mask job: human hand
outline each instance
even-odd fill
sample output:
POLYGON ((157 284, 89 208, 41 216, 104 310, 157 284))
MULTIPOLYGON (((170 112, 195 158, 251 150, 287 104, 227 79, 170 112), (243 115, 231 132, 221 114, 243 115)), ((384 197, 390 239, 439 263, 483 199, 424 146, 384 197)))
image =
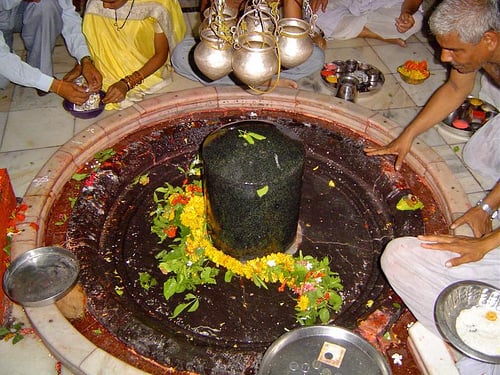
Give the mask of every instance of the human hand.
POLYGON ((382 147, 370 146, 364 149, 366 156, 387 155, 392 154, 397 155, 395 164, 395 168, 398 172, 400 170, 404 159, 411 147, 413 139, 405 136, 402 134, 387 145, 382 147))
POLYGON ((72 82, 61 80, 57 80, 55 78, 50 88, 50 91, 54 92, 65 99, 74 104, 81 105, 87 101, 89 97, 90 93, 84 88, 72 82))
POLYGON ((455 229, 464 224, 468 224, 473 231, 475 237, 478 238, 492 231, 492 222, 490 216, 484 211, 479 207, 477 206, 470 209, 463 215, 457 219, 451 224, 450 228, 455 229))
POLYGON ((312 0, 310 3, 311 8, 313 13, 317 13, 318 10, 321 9, 323 13, 324 12, 325 12, 327 7, 328 1, 329 0, 312 0))
POLYGON ((91 92, 96 92, 100 90, 102 86, 102 76, 101 74, 94 65, 90 59, 83 59, 81 67, 81 73, 86 80, 88 89, 91 92))
POLYGON ((395 25, 398 32, 403 33, 409 30, 415 23, 413 16, 409 13, 404 12, 406 13, 401 13, 399 17, 396 20, 395 25))
POLYGON ((128 89, 127 84, 122 81, 118 81, 109 87, 104 98, 103 97, 102 102, 106 104, 111 103, 117 103, 122 101, 125 99, 128 89))
POLYGON ((500 231, 497 231, 489 233, 480 238, 463 236, 441 235, 421 235, 417 237, 422 241, 428 241, 431 243, 424 242, 420 245, 424 248, 434 250, 449 251, 459 254, 457 257, 449 259, 445 264, 446 267, 454 267, 462 264, 479 261, 490 251, 498 246, 500 241, 500 231))
POLYGON ((63 78, 64 81, 72 82, 82 74, 82 68, 80 64, 76 63, 72 70, 67 73, 66 74, 63 78))

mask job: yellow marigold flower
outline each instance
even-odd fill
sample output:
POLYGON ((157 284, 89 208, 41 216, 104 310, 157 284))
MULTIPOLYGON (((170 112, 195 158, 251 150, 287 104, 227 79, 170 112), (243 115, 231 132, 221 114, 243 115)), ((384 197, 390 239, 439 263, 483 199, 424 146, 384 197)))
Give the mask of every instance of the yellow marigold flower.
POLYGON ((298 299, 297 306, 298 310, 302 311, 306 311, 308 309, 309 305, 309 300, 308 296, 304 295, 300 295, 298 299))

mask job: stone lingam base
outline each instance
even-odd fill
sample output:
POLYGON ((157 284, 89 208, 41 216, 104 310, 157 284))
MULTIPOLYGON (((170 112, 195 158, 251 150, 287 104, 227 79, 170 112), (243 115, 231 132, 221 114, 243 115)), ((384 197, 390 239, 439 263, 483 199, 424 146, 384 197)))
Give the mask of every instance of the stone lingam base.
POLYGON ((400 173, 393 170, 393 158, 367 158, 362 151, 367 144, 384 144, 395 137, 396 125, 374 112, 341 100, 305 92, 283 89, 256 97, 238 88, 225 87, 190 90, 157 96, 95 122, 58 150, 33 181, 23 200, 29 206, 25 222, 17 226, 23 231, 13 239, 12 257, 32 248, 54 244, 64 245, 78 256, 82 267, 80 282, 87 305, 82 317, 67 320, 56 305, 39 308, 26 308, 26 312, 48 348, 76 374, 127 374, 152 373, 255 374, 265 348, 282 333, 296 326, 290 297, 273 289, 262 290, 245 281, 200 288, 201 299, 205 305, 195 313, 168 319, 178 301, 166 303, 159 287, 146 291, 138 285, 138 271, 148 270, 160 280, 154 257, 162 248, 149 231, 148 218, 152 208, 152 191, 166 182, 180 185, 184 177, 178 170, 187 166, 209 133, 234 121, 256 119, 276 122, 292 131, 305 143, 306 155, 304 182, 299 217, 303 233, 300 250, 318 257, 330 256, 332 269, 341 275, 344 286, 342 310, 332 316, 332 323, 353 329, 378 311, 385 311, 393 328, 399 327, 399 341, 380 347, 389 359, 391 351, 406 354, 404 371, 392 365, 394 374, 418 374, 404 343, 405 326, 411 316, 385 282, 378 266, 378 257, 392 237, 428 232, 447 232, 447 222, 468 209, 467 198, 443 160, 424 144, 416 144, 400 173), (398 200, 410 192, 418 196, 426 206, 420 211, 401 211, 394 209, 398 200), (98 161, 96 153, 113 149, 110 159, 98 161), (149 184, 136 184, 136 178, 148 174, 149 184), (83 182, 72 178, 76 172, 87 175, 83 182))

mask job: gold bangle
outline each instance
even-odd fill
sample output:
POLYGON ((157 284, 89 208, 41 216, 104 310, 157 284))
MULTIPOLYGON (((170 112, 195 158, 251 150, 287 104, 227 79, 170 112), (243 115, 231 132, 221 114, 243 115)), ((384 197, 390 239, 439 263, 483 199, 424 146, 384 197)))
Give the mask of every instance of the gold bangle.
POLYGON ((131 89, 131 87, 129 81, 128 82, 127 77, 120 79, 120 81, 125 83, 127 87, 127 91, 131 89))

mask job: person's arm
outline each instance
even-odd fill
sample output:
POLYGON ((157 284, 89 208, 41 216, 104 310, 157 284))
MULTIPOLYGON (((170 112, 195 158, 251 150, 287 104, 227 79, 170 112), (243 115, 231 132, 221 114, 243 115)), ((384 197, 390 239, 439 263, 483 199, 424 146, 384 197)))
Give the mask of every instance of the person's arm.
POLYGON ((424 0, 406 0, 401 4, 401 9, 400 16, 396 20, 396 27, 399 32, 403 33, 409 30, 415 23, 413 16, 419 9, 423 1, 424 0))
POLYGON ((302 0, 283 0, 283 18, 293 18, 302 19, 302 0))
POLYGON ((127 92, 157 70, 165 64, 168 58, 169 48, 168 40, 163 32, 159 33, 155 33, 154 41, 155 53, 145 64, 145 65, 135 72, 131 72, 132 79, 123 78, 109 87, 105 97, 102 99, 103 103, 117 103, 122 101, 125 97, 127 92))
POLYGON ((500 180, 495 186, 478 205, 470 209, 462 216, 453 222, 450 227, 451 229, 455 229, 462 225, 467 224, 472 228, 475 237, 480 237, 492 230, 492 225, 491 214, 500 208, 500 180))
POLYGON ((440 87, 432 96, 426 105, 413 121, 409 124, 397 138, 387 145, 382 147, 368 147, 364 149, 368 156, 393 154, 397 155, 395 166, 396 170, 400 169, 406 155, 409 151, 414 140, 417 136, 429 129, 442 120, 462 104, 468 94, 473 90, 476 72, 464 74, 460 73, 454 69, 451 69, 450 76, 447 82, 440 87))
POLYGON ((81 73, 86 79, 90 91, 94 92, 100 89, 102 85, 102 77, 100 73, 93 65, 83 32, 82 31, 82 19, 80 15, 76 10, 71 0, 59 0, 59 4, 62 9, 62 19, 63 25, 62 32, 68 51, 78 62, 82 68, 81 73))

